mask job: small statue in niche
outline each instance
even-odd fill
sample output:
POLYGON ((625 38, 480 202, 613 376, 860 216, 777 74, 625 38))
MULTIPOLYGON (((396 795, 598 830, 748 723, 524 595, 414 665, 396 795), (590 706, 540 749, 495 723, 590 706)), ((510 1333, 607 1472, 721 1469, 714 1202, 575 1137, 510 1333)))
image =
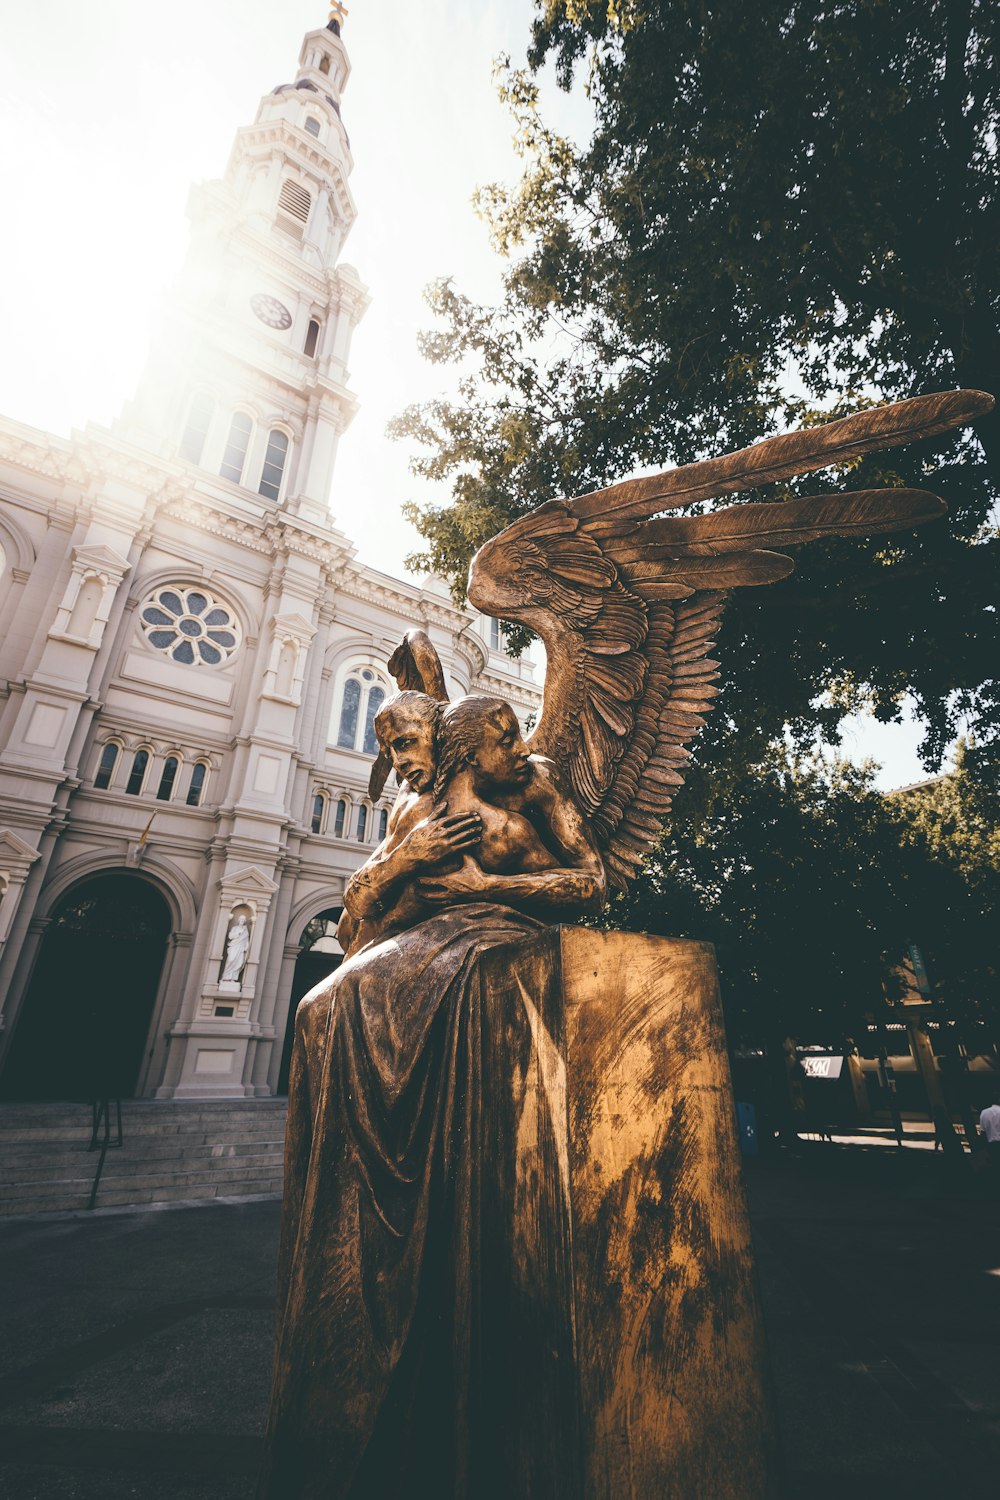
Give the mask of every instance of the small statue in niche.
POLYGON ((250 943, 250 931, 245 914, 240 913, 228 931, 224 964, 221 980, 225 983, 239 983, 248 955, 250 943))

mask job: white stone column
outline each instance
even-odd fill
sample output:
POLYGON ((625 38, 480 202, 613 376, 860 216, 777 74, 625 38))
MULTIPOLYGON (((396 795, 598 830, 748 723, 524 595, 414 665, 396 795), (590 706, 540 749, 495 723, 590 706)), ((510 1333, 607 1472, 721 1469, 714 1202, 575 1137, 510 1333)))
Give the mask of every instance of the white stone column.
MULTIPOLYGON (((0 830, 0 958, 3 952, 17 913, 27 878, 32 866, 40 857, 40 852, 10 829, 0 830)), ((3 1026, 2 997, 0 999, 0 1030, 3 1026)))

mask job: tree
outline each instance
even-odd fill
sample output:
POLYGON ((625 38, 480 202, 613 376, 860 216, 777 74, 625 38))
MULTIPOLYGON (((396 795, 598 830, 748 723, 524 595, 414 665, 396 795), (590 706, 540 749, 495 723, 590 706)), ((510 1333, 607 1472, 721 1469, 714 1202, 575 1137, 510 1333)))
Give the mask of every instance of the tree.
MULTIPOLYGON (((416 472, 452 481, 452 504, 411 512, 428 546, 419 559, 461 583, 471 551, 512 519, 546 498, 590 490, 639 470, 726 452, 780 428, 955 384, 995 388, 1000 370, 1000 206, 995 156, 999 118, 996 19, 980 0, 935 0, 904 8, 885 0, 844 0, 828 6, 676 0, 540 0, 528 64, 536 70, 553 57, 563 87, 577 87, 581 61, 588 59, 594 135, 579 149, 545 127, 532 72, 504 71, 503 89, 517 121, 525 175, 513 190, 490 187, 479 198, 499 251, 512 258, 500 307, 478 308, 447 281, 432 289, 431 304, 443 326, 423 341, 429 359, 458 362, 465 372, 458 398, 408 410, 394 428, 425 445, 416 472)), ((831 544, 802 555, 796 576, 779 587, 734 595, 720 641, 726 688, 696 756, 717 780, 735 787, 788 726, 798 745, 835 737, 842 714, 867 703, 888 720, 910 692, 926 724, 925 763, 935 767, 962 721, 974 730, 983 760, 1000 753, 997 592, 1000 537, 990 511, 1000 493, 1000 419, 995 414, 971 434, 865 459, 830 487, 915 483, 946 495, 950 518, 903 539, 831 544)), ((815 493, 816 478, 776 492, 815 493)))
POLYGON ((929 782, 891 794, 887 801, 901 817, 904 842, 947 873, 951 889, 951 902, 931 918, 933 927, 940 931, 937 973, 932 967, 932 977, 940 981, 944 997, 957 1009, 979 1010, 995 1021, 1000 1018, 1000 960, 996 935, 1000 928, 1000 789, 985 779, 976 747, 959 740, 952 771, 929 782))
MULTIPOLYGON (((847 1036, 862 1039, 869 1015, 884 1012, 883 980, 904 955, 907 942, 919 941, 947 1017, 972 1020, 994 1014, 999 996, 995 934, 1000 925, 1000 867, 985 847, 978 853, 957 821, 928 811, 951 808, 962 795, 953 784, 961 772, 910 794, 883 796, 873 786, 871 768, 797 757, 779 749, 727 795, 676 818, 638 883, 612 905, 611 921, 622 927, 713 941, 718 955, 730 1042, 770 1043, 786 1034, 839 1046, 847 1036)), ((985 844, 996 834, 984 827, 985 844)))

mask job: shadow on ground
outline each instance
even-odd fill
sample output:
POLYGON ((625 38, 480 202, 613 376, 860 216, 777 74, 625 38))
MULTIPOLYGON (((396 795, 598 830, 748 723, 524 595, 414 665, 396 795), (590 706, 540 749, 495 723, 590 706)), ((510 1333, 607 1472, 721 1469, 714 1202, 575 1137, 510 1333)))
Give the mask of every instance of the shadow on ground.
MULTIPOLYGON (((790 1500, 895 1500, 994 1500, 1000 1485, 1000 1195, 967 1158, 954 1164, 931 1152, 804 1142, 798 1155, 748 1163, 747 1176, 790 1500)), ((0 1498, 14 1500, 250 1500, 267 1399, 279 1206, 274 1201, 6 1222, 0 1228, 0 1271, 6 1335, 0 1356, 0 1498)))

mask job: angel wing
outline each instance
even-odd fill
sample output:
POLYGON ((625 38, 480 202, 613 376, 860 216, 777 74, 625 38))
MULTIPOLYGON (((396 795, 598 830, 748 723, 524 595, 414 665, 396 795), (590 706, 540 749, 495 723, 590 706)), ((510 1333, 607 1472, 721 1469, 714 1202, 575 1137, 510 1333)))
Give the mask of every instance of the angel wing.
MULTIPOLYGON (((416 691, 424 693, 440 701, 447 702, 449 696, 440 659, 436 649, 426 632, 414 629, 407 632, 386 664, 401 691, 416 691)), ((391 769, 391 760, 388 754, 380 748, 370 773, 369 795, 374 801, 381 795, 391 769)))
POLYGON ((718 664, 709 658, 726 592, 733 588, 773 583, 793 571, 793 560, 774 550, 829 536, 866 535, 913 526, 943 515, 945 503, 927 491, 894 489, 734 506, 695 516, 662 516, 667 510, 815 470, 876 449, 900 445, 967 423, 993 407, 993 398, 981 392, 962 391, 923 396, 761 442, 749 448, 579 497, 547 502, 500 533, 480 550, 471 563, 468 598, 481 612, 532 627, 544 641, 548 660, 542 714, 530 740, 532 750, 549 756, 564 768, 574 794, 596 831, 612 883, 623 888, 658 835, 690 754, 688 747, 717 693, 718 664))

